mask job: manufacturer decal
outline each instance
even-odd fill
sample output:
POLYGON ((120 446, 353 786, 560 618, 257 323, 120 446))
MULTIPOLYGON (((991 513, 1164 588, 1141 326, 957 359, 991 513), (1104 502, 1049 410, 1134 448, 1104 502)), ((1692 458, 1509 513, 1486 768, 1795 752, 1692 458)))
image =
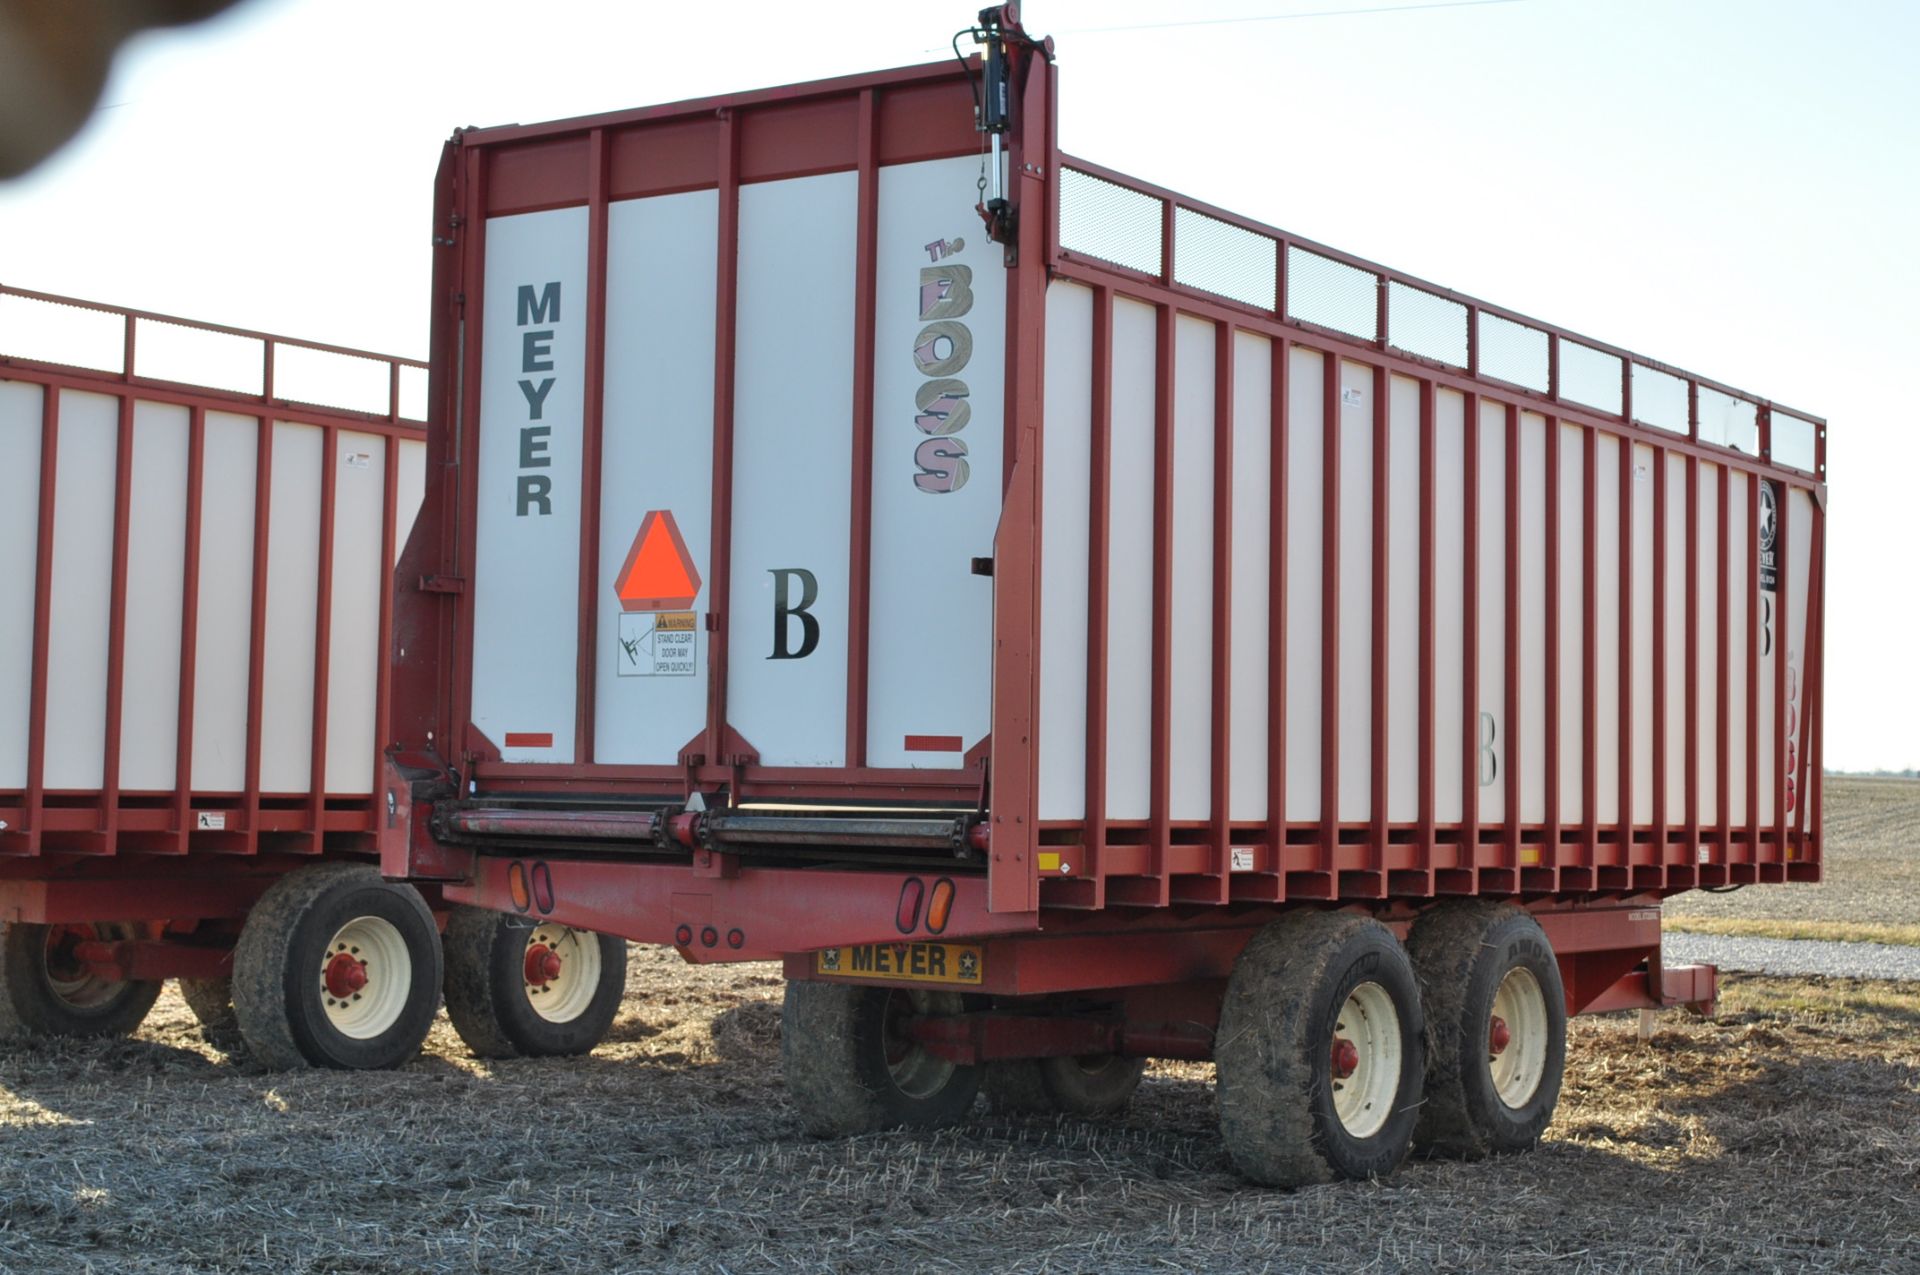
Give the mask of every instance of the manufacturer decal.
POLYGON ((533 285, 520 285, 517 294, 516 321, 521 330, 521 378, 518 383, 528 406, 528 422, 520 429, 519 466, 522 472, 516 477, 515 516, 549 516, 552 512, 552 481, 548 475, 528 472, 553 466, 548 449, 552 427, 542 423, 544 405, 556 381, 552 375, 536 380, 537 374, 554 370, 553 348, 556 326, 561 320, 561 282, 549 281, 537 293, 533 285))
POLYGON ((970 328, 959 320, 973 308, 972 268, 947 259, 965 250, 965 239, 938 240, 923 246, 934 265, 921 268, 919 275, 918 320, 922 324, 910 351, 917 370, 928 379, 916 389, 914 426, 928 437, 915 448, 913 483, 918 490, 938 495, 957 491, 969 481, 968 444, 957 436, 966 427, 971 415, 968 383, 959 377, 973 357, 973 338, 970 328))
POLYGON ((974 945, 931 942, 898 942, 823 949, 815 953, 814 972, 846 978, 978 985, 983 979, 984 962, 982 950, 974 945))

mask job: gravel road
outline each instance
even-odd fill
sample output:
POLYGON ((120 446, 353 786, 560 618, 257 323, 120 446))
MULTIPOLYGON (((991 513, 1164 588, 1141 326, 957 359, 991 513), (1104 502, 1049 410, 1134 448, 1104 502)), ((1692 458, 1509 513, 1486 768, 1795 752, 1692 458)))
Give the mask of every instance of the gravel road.
POLYGON ((1670 964, 1712 963, 1722 969, 1782 975, 1815 974, 1844 977, 1920 981, 1920 947, 1866 943, 1722 936, 1668 932, 1663 939, 1664 960, 1670 964))

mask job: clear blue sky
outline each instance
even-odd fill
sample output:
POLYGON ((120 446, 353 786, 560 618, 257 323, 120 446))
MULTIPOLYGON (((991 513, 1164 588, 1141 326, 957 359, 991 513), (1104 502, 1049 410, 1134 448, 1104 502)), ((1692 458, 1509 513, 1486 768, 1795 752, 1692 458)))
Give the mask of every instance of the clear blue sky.
MULTIPOLYGON (((1059 39, 1063 146, 1077 154, 1832 419, 1828 764, 1843 768, 1920 766, 1914 546, 1904 522, 1920 470, 1912 407, 1920 328, 1920 258, 1911 239, 1920 203, 1920 6, 1895 0, 1545 0, 1141 30, 1096 30, 1137 24, 1379 7, 1389 0, 1195 0, 1179 8, 1130 0, 1034 0, 1026 24, 1059 39)), ((143 38, 119 64, 90 129, 31 178, 0 187, 0 281, 412 356, 426 352, 429 189, 441 142, 455 125, 531 121, 932 59, 979 2, 737 5, 254 0, 212 25, 143 38)))

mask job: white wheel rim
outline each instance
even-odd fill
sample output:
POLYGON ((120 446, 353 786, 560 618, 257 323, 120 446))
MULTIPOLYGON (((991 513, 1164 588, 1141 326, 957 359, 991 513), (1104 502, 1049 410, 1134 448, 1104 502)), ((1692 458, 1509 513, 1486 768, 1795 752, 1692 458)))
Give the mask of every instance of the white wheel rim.
POLYGON ((1390 995, 1382 985, 1368 981, 1355 987, 1349 994, 1337 1018, 1331 1048, 1333 1103, 1336 1116, 1349 1136, 1362 1140, 1378 1133, 1391 1114, 1400 1085, 1403 1057, 1399 1019, 1390 995))
POLYGON ((522 961, 523 989, 533 1010, 544 1020, 559 1024, 570 1023, 586 1012, 598 991, 602 974, 602 960, 599 940, 595 934, 545 922, 529 930, 522 961))
POLYGON ((1496 991, 1487 1028, 1486 1054, 1495 1093, 1509 1109, 1524 1107, 1536 1094, 1544 1076, 1549 1032, 1546 1002, 1539 982, 1531 971, 1518 966, 1508 971, 1496 991))
POLYGON ((412 986, 412 964, 405 939, 391 922, 377 916, 361 916, 346 922, 329 941, 318 976, 321 998, 329 1023, 342 1034, 356 1040, 374 1039, 392 1028, 404 1011, 412 986))

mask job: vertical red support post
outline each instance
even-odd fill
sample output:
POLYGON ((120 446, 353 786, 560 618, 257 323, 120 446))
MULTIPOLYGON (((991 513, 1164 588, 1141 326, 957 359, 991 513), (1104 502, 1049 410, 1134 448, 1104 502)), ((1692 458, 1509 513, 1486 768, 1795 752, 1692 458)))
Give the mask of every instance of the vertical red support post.
POLYGON ((1597 429, 1590 424, 1583 429, 1582 510, 1582 579, 1583 583, 1582 668, 1582 718, 1586 745, 1582 770, 1582 811, 1585 828, 1585 863, 1591 874, 1590 885, 1598 886, 1600 865, 1598 786, 1598 748, 1597 635, 1600 622, 1597 612, 1598 586, 1598 522, 1597 429))
POLYGON ((1684 845, 1690 880, 1697 881, 1701 829, 1700 738, 1699 548, 1701 515, 1700 500, 1700 463, 1697 454, 1686 455, 1685 601, 1684 746, 1686 828, 1684 845))
POLYGON ((1106 889, 1108 681, 1111 496, 1111 409, 1113 296, 1109 288, 1102 286, 1092 289, 1090 509, 1088 615, 1089 652, 1088 656, 1085 825, 1087 869, 1094 875, 1092 907, 1104 906, 1106 889))
POLYGON ((1219 322, 1215 328, 1214 452, 1212 553, 1211 748, 1210 798, 1212 870, 1218 877, 1207 892, 1210 902, 1227 903, 1231 886, 1231 800, 1232 698, 1231 675, 1233 603, 1233 492, 1236 329, 1230 322, 1219 322))
POLYGON ((731 546, 738 243, 739 235, 739 123, 733 112, 724 109, 720 112, 715 356, 713 493, 710 540, 708 717, 703 740, 682 758, 690 766, 706 763, 723 764, 727 740, 727 690, 730 613, 731 546))
POLYGON ((42 421, 37 517, 32 662, 29 699, 29 726, 26 785, 24 800, 28 854, 39 854, 44 840, 45 767, 52 582, 61 391, 53 385, 43 386, 42 421))
POLYGON ((869 611, 871 584, 872 472, 877 266, 878 149, 877 90, 867 89, 860 92, 857 132, 857 182, 855 304, 852 401, 850 559, 847 647, 845 761, 849 768, 865 767, 867 756, 869 611))
MULTIPOLYGON (((1291 342, 1276 335, 1270 344, 1270 490, 1273 494, 1269 525, 1268 601, 1268 772, 1267 817, 1268 869, 1273 873, 1271 889, 1260 893, 1280 902, 1287 896, 1287 681, 1288 553, 1291 342)), ((1277 245, 1277 307, 1285 313, 1285 244, 1277 245)))
POLYGON ((329 425, 322 430, 321 499, 317 585, 315 654, 308 805, 312 853, 324 850, 326 803, 328 712, 330 692, 331 630, 335 528, 337 499, 338 429, 329 425))
POLYGON ((1508 403, 1505 412, 1504 515, 1505 530, 1503 628, 1505 746, 1501 754, 1504 761, 1504 862, 1511 874, 1510 887, 1518 889, 1522 850, 1521 778, 1525 752, 1521 740, 1522 710, 1520 667, 1520 530, 1521 413, 1518 404, 1508 403))
POLYGON ((256 450, 255 494, 250 601, 250 630, 248 680, 248 707, 242 824, 245 830, 244 850, 251 854, 258 851, 261 786, 266 608, 268 586, 272 466, 275 431, 271 414, 261 415, 256 450))
MULTIPOLYGON (((1372 888, 1379 898, 1387 894, 1389 787, 1389 653, 1391 497, 1391 378, 1384 364, 1373 368, 1372 466, 1371 659, 1371 827, 1369 833, 1370 867, 1376 875, 1372 888)), ((1382 348, 1387 344, 1388 296, 1385 278, 1380 281, 1378 321, 1382 348)))
POLYGON ((1339 610, 1340 606, 1339 545, 1340 492, 1342 479, 1341 418, 1342 362, 1337 352, 1326 351, 1323 364, 1323 416, 1322 491, 1323 495, 1321 657, 1322 674, 1320 867, 1327 875, 1327 897, 1338 897, 1340 693, 1339 610))
POLYGON ((578 765, 590 764, 594 761, 595 713, 597 702, 601 461, 604 437, 608 230, 608 141, 603 127, 588 132, 588 210, 584 375, 581 444, 580 532, 578 557, 579 607, 576 628, 576 700, 573 760, 578 765))
POLYGON ((1617 547, 1619 556, 1617 682, 1618 801, 1615 858, 1630 882, 1634 861, 1634 720, 1633 685, 1635 602, 1634 595, 1634 482, 1635 446, 1631 436, 1623 433, 1619 439, 1617 547))
POLYGON ((1731 580, 1730 515, 1731 467, 1723 462, 1718 466, 1716 597, 1716 784, 1717 790, 1716 823, 1723 883, 1731 879, 1734 854, 1731 842, 1731 713, 1729 701, 1731 682, 1730 658, 1731 580))
POLYGON ((1653 448, 1652 594, 1651 611, 1652 654, 1651 801, 1653 863, 1659 866, 1658 884, 1664 888, 1669 876, 1667 809, 1668 697, 1667 643, 1668 524, 1668 448, 1657 446, 1653 448))
POLYGON ((1480 736, 1480 401, 1476 392, 1463 392, 1463 577, 1462 759, 1461 772, 1462 796, 1459 867, 1472 872, 1470 892, 1478 892, 1479 798, 1481 741, 1480 736))
POLYGON ((191 807, 195 696, 197 665, 197 632, 201 534, 204 484, 205 408, 196 406, 189 410, 188 469, 184 522, 181 638, 178 681, 175 779, 173 805, 174 852, 186 853, 190 847, 194 818, 191 807))
POLYGON ((1759 699, 1761 651, 1760 581, 1758 535, 1762 485, 1764 480, 1756 470, 1747 473, 1746 533, 1744 543, 1747 563, 1745 680, 1746 684, 1745 767, 1746 862, 1753 866, 1748 879, 1759 880, 1761 875, 1759 865, 1765 861, 1761 845, 1759 747, 1760 740, 1759 699))
MULTIPOLYGON (((1034 743, 1038 723, 1040 618, 1036 598, 1040 587, 1042 503, 1039 478, 1043 457, 1042 414, 1048 244, 1045 215, 1018 218, 1014 242, 1009 245, 1006 418, 1011 441, 1006 454, 1011 468, 994 543, 994 633, 993 744, 987 777, 994 830, 987 886, 989 910, 1000 914, 1035 911, 1039 901, 1037 866, 1038 753, 1034 743)), ((1048 205, 1052 156, 1051 77, 1043 57, 1024 49, 1016 82, 1021 105, 1008 164, 1016 204, 1039 213, 1048 205)))
MULTIPOLYGON (((449 484, 461 527, 477 527, 481 392, 485 320, 486 238, 483 232, 488 206, 489 174, 483 151, 475 146, 456 162, 457 183, 464 183, 464 194, 456 199, 455 207, 465 210, 458 269, 452 289, 463 346, 459 352, 459 385, 449 410, 457 412, 448 462, 455 472, 449 484)), ((441 747, 450 763, 469 765, 481 745, 470 730, 475 615, 471 591, 477 562, 477 536, 457 534, 451 549, 456 575, 467 583, 468 594, 459 600, 443 692, 445 704, 441 747)))
MULTIPOLYGON (((1552 888, 1559 889, 1562 810, 1561 773, 1561 707, 1559 689, 1561 670, 1561 423, 1556 415, 1544 417, 1545 484, 1544 515, 1546 526, 1544 584, 1544 660, 1542 689, 1544 745, 1543 754, 1544 824, 1540 865, 1552 871, 1552 888)), ((1550 344, 1550 382, 1555 388, 1557 398, 1559 344, 1556 336, 1550 344)))
POLYGON ((1434 770, 1436 705, 1435 700, 1434 593, 1436 514, 1436 389, 1433 380, 1424 379, 1419 382, 1419 487, 1418 650, 1418 717, 1417 836, 1424 881, 1422 894, 1432 894, 1436 848, 1434 770))
MULTIPOLYGON (((385 750, 392 738, 391 719, 393 652, 393 616, 396 564, 399 549, 397 524, 399 439, 390 433, 384 440, 384 456, 380 561, 376 575, 379 588, 374 726, 376 733, 371 784, 370 830, 377 833, 385 824, 385 750)), ((394 416, 397 421, 397 397, 394 416)))
MULTIPOLYGON (((106 671, 106 710, 102 767, 98 849, 106 854, 117 851, 119 812, 122 729, 125 682, 126 621, 133 457, 134 399, 130 391, 120 394, 116 460, 109 618, 108 665, 106 671)), ((131 344, 132 324, 127 327, 131 344)))
POLYGON ((1789 759, 1788 671, 1791 656, 1792 612, 1789 549, 1791 487, 1782 481, 1776 502, 1774 548, 1774 573, 1776 585, 1772 610, 1772 639, 1774 691, 1771 731, 1773 738, 1772 773, 1768 778, 1773 790, 1774 838, 1772 861, 1778 866, 1777 880, 1785 880, 1784 865, 1788 858, 1788 778, 1792 770, 1789 759))

